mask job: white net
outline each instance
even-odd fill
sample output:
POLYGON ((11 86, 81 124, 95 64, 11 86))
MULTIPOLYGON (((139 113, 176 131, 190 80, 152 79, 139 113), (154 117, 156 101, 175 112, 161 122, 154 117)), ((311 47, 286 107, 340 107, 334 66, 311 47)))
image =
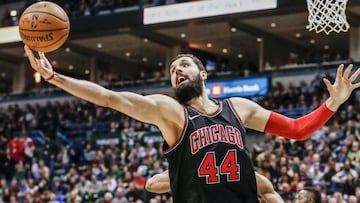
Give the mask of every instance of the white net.
POLYGON ((307 5, 309 13, 308 19, 309 23, 306 27, 309 31, 313 31, 313 29, 316 33, 325 32, 327 35, 331 32, 347 32, 350 27, 349 23, 347 21, 345 12, 346 8, 347 0, 307 0, 307 5))

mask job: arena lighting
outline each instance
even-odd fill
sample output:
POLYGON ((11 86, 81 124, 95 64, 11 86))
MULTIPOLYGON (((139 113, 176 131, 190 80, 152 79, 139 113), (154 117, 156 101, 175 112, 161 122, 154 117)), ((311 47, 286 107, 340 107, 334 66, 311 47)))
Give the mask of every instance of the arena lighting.
POLYGON ((18 30, 18 26, 10 26, 8 27, 0 28, 0 44, 4 44, 8 43, 21 41, 21 39, 18 30))
POLYGON ((246 0, 212 0, 210 1, 200 1, 180 3, 168 5, 151 7, 144 8, 143 15, 143 23, 144 25, 160 23, 168 22, 191 19, 197 18, 214 16, 230 14, 253 11, 268 9, 273 9, 277 7, 277 0, 258 0, 254 1, 246 0))

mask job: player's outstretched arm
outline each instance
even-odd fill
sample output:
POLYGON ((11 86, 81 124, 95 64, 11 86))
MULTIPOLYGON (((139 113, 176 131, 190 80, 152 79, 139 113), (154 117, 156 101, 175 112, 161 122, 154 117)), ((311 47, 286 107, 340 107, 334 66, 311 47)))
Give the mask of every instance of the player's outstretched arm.
POLYGON ((170 192, 170 181, 169 177, 168 170, 167 170, 162 173, 158 174, 157 174, 148 179, 146 183, 145 188, 147 191, 160 194, 170 192))
POLYGON ((240 115, 246 127, 291 139, 302 140, 307 138, 327 122, 338 108, 343 103, 349 98, 353 90, 360 87, 360 82, 355 82, 360 73, 360 69, 357 69, 352 75, 351 72, 354 65, 349 65, 344 71, 344 66, 343 64, 338 67, 336 77, 332 85, 328 79, 323 79, 324 82, 329 92, 329 97, 326 102, 312 112, 306 115, 296 119, 289 118, 283 115, 267 110, 252 102, 244 99, 236 98, 232 98, 231 100, 234 104, 236 110, 240 115))
POLYGON ((267 178, 260 174, 256 172, 255 171, 257 185, 258 193, 266 202, 267 203, 284 203, 283 199, 281 197, 274 189, 272 184, 267 178))
POLYGON ((124 91, 122 92, 116 92, 105 88, 89 81, 77 79, 55 73, 50 63, 43 52, 39 52, 39 58, 36 58, 31 50, 25 44, 24 48, 30 62, 31 66, 35 71, 39 72, 44 79, 51 83, 75 96, 104 107, 109 107, 126 114, 140 121, 155 124, 161 129, 166 140, 170 144, 174 143, 177 139, 176 135, 180 135, 182 130, 183 124, 185 120, 183 107, 178 102, 172 98, 164 95, 153 95, 143 96, 139 94, 124 91), (172 119, 168 119, 168 115, 172 115, 172 119))

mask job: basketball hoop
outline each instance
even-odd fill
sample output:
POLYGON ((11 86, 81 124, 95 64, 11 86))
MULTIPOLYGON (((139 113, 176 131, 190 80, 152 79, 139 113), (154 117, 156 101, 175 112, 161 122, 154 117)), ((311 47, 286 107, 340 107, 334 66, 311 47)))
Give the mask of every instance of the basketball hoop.
POLYGON ((333 31, 337 33, 342 32, 347 32, 350 27, 349 23, 347 21, 345 12, 346 8, 347 0, 307 0, 307 4, 309 13, 308 20, 310 24, 305 27, 310 31, 315 30, 316 33, 324 32, 328 35, 333 31))

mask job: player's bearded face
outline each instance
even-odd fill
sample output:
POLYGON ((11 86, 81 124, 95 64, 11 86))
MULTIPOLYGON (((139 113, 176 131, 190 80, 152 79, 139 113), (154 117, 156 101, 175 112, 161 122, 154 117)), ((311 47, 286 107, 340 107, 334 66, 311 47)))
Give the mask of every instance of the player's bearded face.
POLYGON ((202 93, 203 89, 202 88, 202 82, 199 75, 195 80, 192 80, 184 83, 174 88, 176 99, 181 103, 185 103, 194 98, 199 97, 202 93))

